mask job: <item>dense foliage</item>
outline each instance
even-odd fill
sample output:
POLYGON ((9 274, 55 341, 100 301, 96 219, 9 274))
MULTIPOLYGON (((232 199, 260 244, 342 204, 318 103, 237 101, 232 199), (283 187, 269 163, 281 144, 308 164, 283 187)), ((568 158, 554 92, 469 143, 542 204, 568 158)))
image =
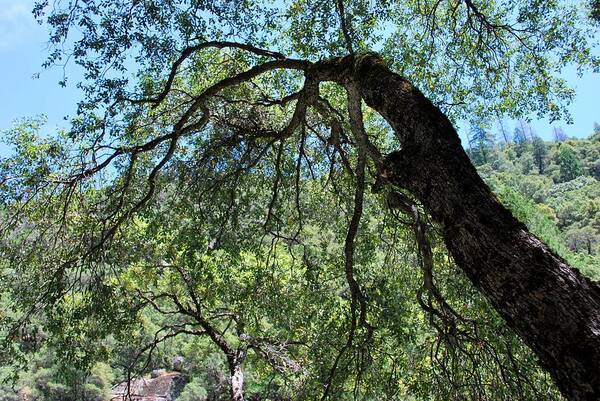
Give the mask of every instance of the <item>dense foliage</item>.
MULTIPOLYGON (((491 187, 521 221, 525 222, 534 233, 542 238, 574 266, 579 268, 595 280, 600 279, 599 272, 594 268, 600 265, 600 126, 596 125, 593 133, 586 139, 570 139, 563 137, 550 142, 544 141, 527 127, 527 137, 522 142, 515 138, 507 142, 502 138, 495 142, 494 135, 489 135, 486 142, 471 143, 470 154, 475 165, 491 187), (487 154, 487 160, 481 156, 487 154)), ((529 126, 524 121, 519 126, 529 126)))
MULTIPOLYGON (((274 341, 266 358, 256 343, 257 354, 246 362, 248 393, 260 398, 287 399, 302 395, 308 399, 319 396, 319 377, 326 377, 329 364, 346 340, 347 321, 344 310, 350 291, 336 266, 343 243, 338 226, 343 224, 344 194, 322 192, 322 183, 308 179, 302 200, 307 211, 303 217, 302 238, 274 237, 263 232, 264 217, 256 205, 269 194, 270 180, 254 174, 238 202, 239 211, 217 246, 209 230, 219 222, 221 202, 214 201, 214 214, 197 206, 198 189, 185 192, 191 196, 174 195, 167 187, 154 207, 139 215, 130 230, 121 232, 110 257, 120 273, 101 285, 109 299, 85 292, 69 295, 32 328, 19 334, 19 353, 35 352, 35 359, 25 363, 32 374, 19 374, 15 390, 4 389, 6 400, 18 399, 18 394, 33 394, 41 400, 105 400, 112 381, 123 381, 129 370, 142 373, 171 365, 174 356, 185 356, 189 380, 181 399, 228 399, 228 369, 223 355, 211 340, 192 333, 193 321, 173 303, 158 299, 164 294, 176 294, 182 304, 193 302, 192 295, 200 299, 218 328, 234 343, 254 339, 274 341), (257 234, 253 239, 238 234, 242 227, 257 234), (85 375, 86 367, 92 367, 91 376, 85 375), (206 223, 214 215, 215 223, 206 223)), ((412 255, 414 245, 411 232, 397 226, 397 220, 388 212, 381 215, 377 203, 369 207, 368 225, 362 230, 358 276, 369 301, 370 323, 378 329, 353 346, 355 354, 337 376, 341 393, 345 381, 351 394, 358 374, 367 398, 377 399, 380 394, 401 399, 478 398, 471 374, 487 381, 499 380, 495 358, 506 358, 503 349, 514 349, 507 364, 518 362, 524 378, 515 377, 505 396, 499 385, 486 395, 502 399, 513 391, 550 400, 551 385, 536 366, 535 360, 453 267, 444 249, 436 246, 437 281, 452 305, 480 325, 481 341, 489 342, 480 354, 475 343, 464 356, 437 350, 439 339, 413 297, 420 285, 418 262, 412 255), (536 388, 520 388, 531 381, 536 388)), ((545 175, 531 161, 535 151, 535 139, 528 139, 519 157, 514 149, 523 144, 488 141, 485 145, 473 144, 470 152, 484 177, 502 200, 533 231, 576 266, 593 278, 600 278, 598 242, 598 182, 595 169, 600 142, 596 134, 585 140, 543 141, 545 175), (569 146, 581 173, 566 182, 560 173, 563 160, 559 149, 569 146), (478 158, 486 145, 487 163, 478 158)), ((40 150, 31 142, 42 121, 26 120, 10 132, 15 144, 28 145, 30 155, 40 150)), ((5 304, 23 290, 5 287, 5 304)), ((16 374, 14 364, 4 367, 4 380, 16 374)), ((294 196, 281 209, 293 211, 294 196)), ((10 270, 4 270, 4 282, 12 276, 10 270)), ((183 176, 170 178, 170 182, 187 179, 183 176)), ((279 219, 295 219, 293 214, 279 219)))
POLYGON ((531 352, 476 290, 446 250, 439 228, 416 198, 404 189, 381 185, 383 156, 403 144, 382 117, 364 106, 353 82, 336 82, 331 72, 342 60, 367 58, 365 50, 380 50, 380 60, 408 77, 449 116, 478 122, 471 131, 470 156, 502 200, 542 238, 590 277, 598 278, 598 139, 549 143, 534 137, 523 122, 505 144, 497 145, 483 121, 491 115, 520 116, 534 112, 556 118, 563 116, 573 93, 557 75, 568 62, 583 68, 597 68, 589 10, 567 2, 497 1, 474 4, 471 0, 364 2, 280 1, 87 1, 40 1, 33 13, 51 29, 49 66, 71 59, 85 68, 84 98, 68 132, 42 133, 40 119, 24 120, 5 135, 14 152, 0 161, 0 306, 0 362, 10 397, 28 394, 41 400, 105 399, 109 384, 169 366, 175 356, 184 355, 189 383, 180 397, 185 400, 267 399, 518 400, 561 399, 551 380, 531 352))

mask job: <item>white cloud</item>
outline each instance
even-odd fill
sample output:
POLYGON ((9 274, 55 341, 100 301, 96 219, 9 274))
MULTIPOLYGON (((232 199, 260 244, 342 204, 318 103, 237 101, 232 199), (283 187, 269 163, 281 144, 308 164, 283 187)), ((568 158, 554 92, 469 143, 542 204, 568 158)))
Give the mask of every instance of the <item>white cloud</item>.
POLYGON ((0 0, 0 49, 4 50, 15 48, 35 35, 39 29, 31 11, 33 7, 33 0, 0 0))

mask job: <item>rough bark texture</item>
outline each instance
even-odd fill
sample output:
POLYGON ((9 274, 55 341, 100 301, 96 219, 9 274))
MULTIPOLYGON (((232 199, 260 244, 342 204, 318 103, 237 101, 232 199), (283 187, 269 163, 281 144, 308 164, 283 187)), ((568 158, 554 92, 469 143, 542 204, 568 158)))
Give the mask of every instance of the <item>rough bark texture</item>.
POLYGON ((402 149, 389 155, 387 161, 392 183, 407 189, 417 197, 441 226, 445 242, 456 263, 508 323, 537 354, 543 367, 548 370, 564 395, 571 400, 600 400, 600 287, 571 268, 533 235, 503 207, 479 176, 462 147, 458 135, 445 115, 408 81, 388 69, 378 57, 366 54, 356 61, 351 73, 360 86, 361 95, 367 104, 381 114, 389 123, 402 143, 402 149))
POLYGON ((233 363, 230 362, 231 388, 231 397, 232 401, 244 401, 244 374, 242 366, 243 361, 245 357, 245 351, 238 351, 237 355, 233 359, 233 363))

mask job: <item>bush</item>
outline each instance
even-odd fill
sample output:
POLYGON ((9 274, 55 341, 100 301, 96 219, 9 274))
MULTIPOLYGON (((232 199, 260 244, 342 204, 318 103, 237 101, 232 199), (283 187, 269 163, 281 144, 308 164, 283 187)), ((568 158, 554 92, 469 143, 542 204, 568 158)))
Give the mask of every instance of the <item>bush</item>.
POLYGON ((195 378, 187 384, 184 388, 180 395, 177 399, 177 401, 206 401, 208 398, 208 393, 204 386, 199 378, 195 378))

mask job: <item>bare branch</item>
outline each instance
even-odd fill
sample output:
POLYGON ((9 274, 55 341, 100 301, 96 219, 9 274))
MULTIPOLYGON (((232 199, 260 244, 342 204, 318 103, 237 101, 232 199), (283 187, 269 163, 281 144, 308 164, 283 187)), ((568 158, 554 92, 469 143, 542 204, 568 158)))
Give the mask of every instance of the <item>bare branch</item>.
POLYGON ((336 0, 336 7, 340 20, 341 29, 346 43, 346 47, 349 53, 350 54, 354 54, 353 46, 352 43, 352 39, 346 17, 345 9, 344 4, 344 0, 336 0))

